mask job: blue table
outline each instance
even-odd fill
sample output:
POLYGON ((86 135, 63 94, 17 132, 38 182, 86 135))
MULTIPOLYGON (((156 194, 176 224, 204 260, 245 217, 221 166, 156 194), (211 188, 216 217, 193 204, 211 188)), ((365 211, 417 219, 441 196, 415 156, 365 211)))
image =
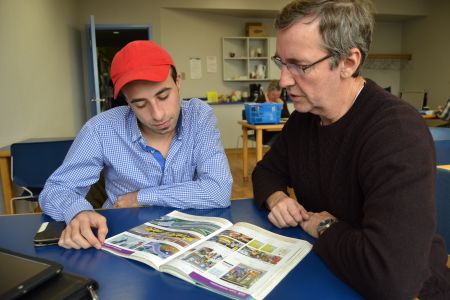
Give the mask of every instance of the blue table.
MULTIPOLYGON (((171 299, 223 299, 224 297, 190 284, 170 275, 159 272, 142 263, 113 255, 105 251, 92 249, 82 250, 67 250, 58 246, 34 247, 32 241, 33 237, 41 222, 49 220, 47 216, 39 214, 0 216, 0 247, 30 255, 44 258, 61 263, 66 271, 84 275, 96 279, 99 284, 98 293, 101 299, 154 299, 158 298, 171 299)), ((293 298, 314 299, 362 299, 362 297, 334 275, 314 252, 310 252, 280 283, 265 299, 288 299, 293 298)), ((246 221, 283 235, 299 238, 314 242, 311 237, 298 228, 278 229, 267 220, 267 212, 259 211, 251 200, 237 200, 232 202, 231 207, 226 209, 198 210, 189 209, 184 211, 191 214, 223 217, 234 223, 241 221, 246 221)), ((108 221, 109 231, 108 236, 114 235, 152 219, 158 218, 174 209, 159 207, 141 208, 98 210, 108 221)))

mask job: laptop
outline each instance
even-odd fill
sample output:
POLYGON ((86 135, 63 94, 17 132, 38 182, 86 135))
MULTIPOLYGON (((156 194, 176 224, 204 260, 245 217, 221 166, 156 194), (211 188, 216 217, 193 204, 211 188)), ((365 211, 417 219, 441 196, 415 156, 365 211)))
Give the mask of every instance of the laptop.
POLYGON ((5 249, 0 248, 0 269, 2 270, 0 274, 0 299, 13 299, 26 294, 31 290, 59 274, 62 272, 63 266, 58 263, 46 260, 41 258, 29 256, 5 249))

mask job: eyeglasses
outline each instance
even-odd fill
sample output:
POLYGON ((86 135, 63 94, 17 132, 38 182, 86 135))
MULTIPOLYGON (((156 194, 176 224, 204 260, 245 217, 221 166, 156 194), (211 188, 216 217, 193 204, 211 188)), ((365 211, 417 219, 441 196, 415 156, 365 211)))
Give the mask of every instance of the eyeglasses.
POLYGON ((271 57, 272 61, 276 64, 279 69, 282 69, 283 65, 286 66, 292 75, 301 76, 305 76, 307 70, 317 64, 331 57, 332 57, 332 55, 328 55, 308 65, 301 65, 293 63, 286 63, 282 62, 281 58, 276 56, 271 57))

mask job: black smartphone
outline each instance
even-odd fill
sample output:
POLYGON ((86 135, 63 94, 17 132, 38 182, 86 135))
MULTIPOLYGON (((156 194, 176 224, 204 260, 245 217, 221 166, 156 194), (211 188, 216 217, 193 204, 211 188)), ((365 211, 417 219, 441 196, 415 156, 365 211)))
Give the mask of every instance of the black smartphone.
POLYGON ((40 226, 35 235, 33 241, 35 246, 43 246, 57 244, 62 232, 65 228, 67 224, 63 221, 50 221, 48 222, 43 222, 40 226))

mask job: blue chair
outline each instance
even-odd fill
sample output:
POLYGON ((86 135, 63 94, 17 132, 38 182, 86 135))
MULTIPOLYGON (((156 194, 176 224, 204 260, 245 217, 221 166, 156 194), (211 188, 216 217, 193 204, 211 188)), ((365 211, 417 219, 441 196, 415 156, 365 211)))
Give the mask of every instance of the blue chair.
POLYGON ((438 127, 429 127, 430 131, 432 135, 435 144, 437 165, 443 165, 450 164, 450 128, 438 127))
POLYGON ((24 192, 21 196, 12 198, 11 201, 11 212, 15 213, 15 200, 20 200, 37 201, 39 194, 43 188, 46 181, 50 176, 62 163, 74 139, 54 140, 49 140, 37 139, 24 142, 11 144, 11 172, 12 182, 17 186, 23 188, 24 192))
POLYGON ((450 253, 450 171, 442 168, 437 168, 436 194, 436 199, 437 221, 437 231, 444 239, 446 243, 448 253, 450 253))

